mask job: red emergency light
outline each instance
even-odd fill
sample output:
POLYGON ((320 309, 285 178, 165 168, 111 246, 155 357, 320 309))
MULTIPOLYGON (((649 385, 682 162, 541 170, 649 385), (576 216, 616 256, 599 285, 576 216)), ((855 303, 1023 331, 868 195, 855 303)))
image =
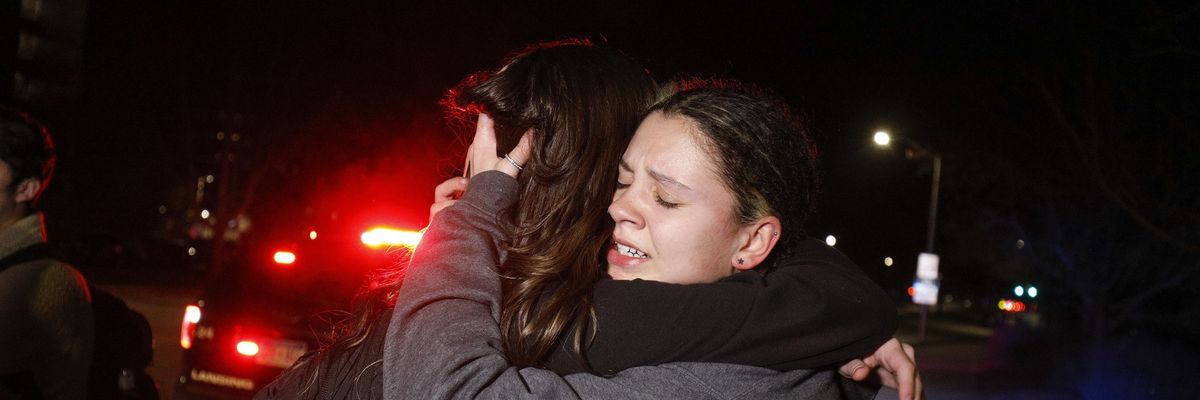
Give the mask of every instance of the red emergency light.
POLYGON ((246 356, 254 356, 258 354, 260 350, 260 346, 254 341, 248 340, 241 340, 236 343, 236 351, 240 354, 246 356))
POLYGON ((402 246, 411 248, 415 248, 420 241, 422 236, 422 232, 410 231, 384 227, 377 227, 364 232, 361 236, 361 240, 363 244, 371 248, 378 248, 386 246, 402 246))
POLYGON ((288 251, 281 251, 274 252, 273 258, 275 262, 279 264, 288 265, 293 264, 296 260, 296 254, 292 252, 288 251))
POLYGON ((196 326, 201 318, 201 309, 195 305, 188 305, 185 309, 185 313, 182 322, 180 336, 180 343, 182 348, 189 349, 192 345, 196 326))

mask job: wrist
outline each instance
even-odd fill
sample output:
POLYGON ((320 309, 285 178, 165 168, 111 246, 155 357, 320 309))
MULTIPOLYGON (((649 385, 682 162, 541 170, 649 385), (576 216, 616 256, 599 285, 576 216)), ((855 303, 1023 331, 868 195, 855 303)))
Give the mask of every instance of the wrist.
POLYGON ((496 212, 515 203, 517 199, 518 183, 514 177, 499 170, 480 171, 474 176, 460 200, 482 210, 490 212, 496 212))

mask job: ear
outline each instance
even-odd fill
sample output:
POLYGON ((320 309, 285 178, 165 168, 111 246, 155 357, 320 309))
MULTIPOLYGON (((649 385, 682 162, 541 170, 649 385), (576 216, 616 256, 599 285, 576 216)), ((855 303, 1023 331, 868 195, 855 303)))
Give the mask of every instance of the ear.
POLYGON ((20 203, 28 203, 34 200, 41 189, 42 183, 40 179, 34 178, 27 178, 17 185, 14 197, 15 202, 20 203))
POLYGON ((741 229, 742 244, 735 253, 732 262, 734 268, 740 270, 748 270, 756 267, 764 261, 778 242, 781 234, 781 224, 778 218, 774 216, 769 216, 760 219, 746 226, 741 229))

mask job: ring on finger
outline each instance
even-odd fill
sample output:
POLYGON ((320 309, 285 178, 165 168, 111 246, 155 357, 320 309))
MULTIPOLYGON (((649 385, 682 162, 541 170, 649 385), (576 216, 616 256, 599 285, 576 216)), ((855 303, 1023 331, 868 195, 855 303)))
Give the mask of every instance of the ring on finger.
POLYGON ((513 166, 519 170, 523 170, 523 167, 518 163, 510 157, 508 153, 507 153, 502 157, 506 160, 513 166))

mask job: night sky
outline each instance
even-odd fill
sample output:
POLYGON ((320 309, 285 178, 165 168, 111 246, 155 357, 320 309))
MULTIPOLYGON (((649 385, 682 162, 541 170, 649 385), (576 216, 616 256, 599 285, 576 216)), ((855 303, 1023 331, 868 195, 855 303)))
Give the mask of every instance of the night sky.
MULTIPOLYGON (((416 229, 425 224, 433 185, 456 172, 465 144, 445 122, 436 103, 445 91, 473 71, 496 68, 505 55, 529 43, 572 37, 586 37, 633 55, 661 80, 690 74, 734 78, 774 89, 802 113, 823 153, 824 191, 817 218, 807 227, 812 236, 838 235, 839 246, 889 289, 906 287, 925 237, 929 183, 929 164, 872 145, 871 134, 882 127, 936 149, 945 155, 941 224, 960 227, 977 225, 976 204, 992 204, 996 165, 1008 165, 1017 177, 1054 169, 1062 182, 1086 180, 1086 173, 1061 167, 1063 134, 1046 102, 1046 92, 1084 87, 1072 83, 1096 59, 1102 98, 1136 98, 1139 103, 1111 102, 1131 123, 1195 111, 1196 18, 1186 5, 1159 3, 1100 8, 974 2, 936 7, 901 4, 856 5, 830 1, 786 5, 539 2, 522 6, 457 2, 429 5, 388 2, 342 6, 263 2, 205 1, 185 4, 92 2, 89 6, 82 93, 78 116, 59 129, 60 169, 46 206, 52 231, 62 236, 106 235, 126 240, 164 234, 167 217, 183 215, 193 199, 196 179, 210 173, 229 178, 231 206, 254 216, 256 233, 291 224, 312 224, 333 209, 358 223, 373 218, 416 229), (1149 54, 1171 36, 1194 53, 1149 54), (224 145, 237 159, 229 171, 221 172, 213 158, 224 145), (1172 15, 1185 15, 1185 29, 1174 25, 1155 31, 1155 22, 1172 15), (216 132, 240 133, 240 143, 216 142, 216 132), (883 256, 897 257, 897 267, 883 268, 883 256), (1133 87, 1150 88, 1135 97, 1122 97, 1133 87), (254 193, 245 188, 258 175, 254 193)), ((951 229, 938 242, 968 250, 951 229)), ((1192 146, 1196 140, 1170 135, 1166 142, 1192 146)), ((1195 116, 1181 117, 1182 131, 1194 130, 1195 116)), ((1066 91, 1065 103, 1078 104, 1080 91, 1066 91)), ((1016 238, 997 234, 993 239, 1007 243, 1016 238)), ((1196 182, 1194 169, 1181 182, 1196 182)))

